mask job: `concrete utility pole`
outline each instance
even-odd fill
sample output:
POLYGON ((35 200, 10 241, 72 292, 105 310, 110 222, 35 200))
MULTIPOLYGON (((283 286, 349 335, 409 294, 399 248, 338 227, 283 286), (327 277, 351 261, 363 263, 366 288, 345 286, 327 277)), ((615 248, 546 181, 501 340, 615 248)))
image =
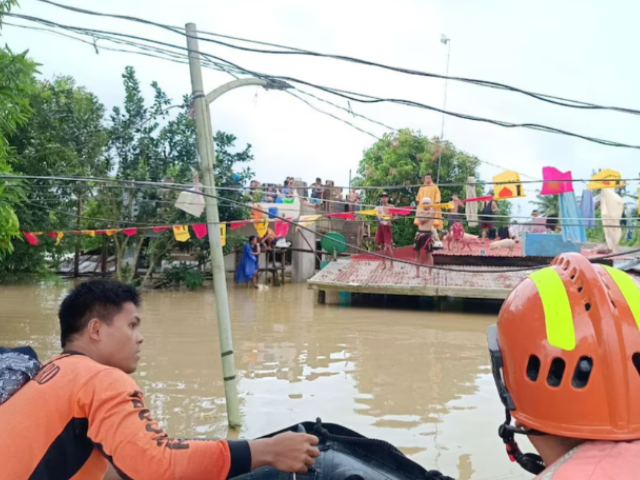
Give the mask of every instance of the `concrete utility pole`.
POLYGON ((239 79, 226 84, 205 95, 204 90, 196 25, 192 23, 186 24, 187 41, 194 108, 198 150, 201 162, 203 190, 206 195, 205 202, 212 273, 213 278, 225 391, 228 420, 229 426, 235 428, 241 425, 233 347, 232 342, 230 314, 223 252, 221 242, 219 215, 214 176, 215 152, 209 108, 209 104, 226 92, 244 86, 261 86, 268 89, 286 89, 292 87, 285 82, 275 80, 252 78, 239 79))
MULTIPOLYGON (((447 97, 448 78, 446 78, 445 81, 444 93, 443 110, 441 127, 440 146, 439 152, 436 184, 439 183, 440 178, 440 174, 441 160, 444 138, 444 132, 445 116, 447 97)), ((441 43, 447 46, 446 76, 448 77, 449 73, 450 49, 451 43, 451 39, 445 36, 447 35, 441 35, 441 43)))

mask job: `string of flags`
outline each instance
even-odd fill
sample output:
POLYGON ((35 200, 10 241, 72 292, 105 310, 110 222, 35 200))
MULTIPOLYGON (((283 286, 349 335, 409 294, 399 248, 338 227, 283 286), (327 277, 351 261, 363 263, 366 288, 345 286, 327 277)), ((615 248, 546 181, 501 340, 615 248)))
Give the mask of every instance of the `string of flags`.
MULTIPOLYGON (((149 227, 136 227, 113 229, 57 231, 22 232, 29 245, 38 246, 40 236, 47 235, 55 240, 55 245, 59 245, 66 234, 85 235, 92 237, 102 234, 109 236, 119 233, 129 237, 135 236, 141 231, 151 230, 155 233, 171 229, 177 242, 185 242, 191 238, 189 227, 199 240, 208 234, 207 224, 202 223, 179 225, 165 225, 149 227)), ((226 243, 227 225, 232 231, 252 223, 255 228, 257 236, 261 238, 270 233, 276 238, 286 237, 293 218, 281 219, 269 212, 253 208, 250 220, 240 220, 220 223, 219 228, 223 247, 226 243), (273 221, 275 230, 270 230, 269 225, 273 221)), ((506 171, 493 177, 493 182, 497 184, 492 195, 488 195, 458 200, 460 203, 485 202, 493 199, 502 200, 527 196, 516 171, 506 171)), ((563 172, 553 167, 544 167, 542 171, 543 175, 543 184, 540 195, 560 195, 574 191, 571 171, 563 172)), ((353 212, 304 215, 296 219, 296 231, 312 224, 322 218, 335 218, 349 220, 354 220, 357 216, 381 216, 380 212, 374 209, 353 212)), ((200 185, 196 176, 194 191, 182 192, 175 206, 193 215, 200 215, 204 209, 203 197, 199 195, 200 185)), ((593 175, 586 190, 618 188, 626 186, 622 181, 620 172, 609 169, 605 169, 593 175)), ((384 217, 392 215, 407 216, 414 211, 412 207, 388 208, 389 215, 381 215, 384 217)), ((453 208, 453 203, 432 204, 432 207, 443 210, 453 208)), ((640 208, 640 186, 639 188, 639 210, 640 208)))

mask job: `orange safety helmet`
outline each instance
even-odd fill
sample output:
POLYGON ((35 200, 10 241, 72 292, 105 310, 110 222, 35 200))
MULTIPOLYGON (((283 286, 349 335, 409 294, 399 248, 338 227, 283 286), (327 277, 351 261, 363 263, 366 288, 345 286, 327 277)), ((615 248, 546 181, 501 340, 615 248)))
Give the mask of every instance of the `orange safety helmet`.
POLYGON ((532 273, 512 291, 500 310, 497 324, 488 328, 488 338, 493 372, 501 399, 507 410, 507 420, 499 431, 513 460, 518 461, 519 450, 513 439, 513 433, 552 434, 566 437, 597 440, 627 440, 640 439, 640 282, 622 271, 607 266, 593 264, 579 253, 566 253, 555 258, 550 266, 532 273), (529 430, 525 432, 510 425, 511 414, 529 430))

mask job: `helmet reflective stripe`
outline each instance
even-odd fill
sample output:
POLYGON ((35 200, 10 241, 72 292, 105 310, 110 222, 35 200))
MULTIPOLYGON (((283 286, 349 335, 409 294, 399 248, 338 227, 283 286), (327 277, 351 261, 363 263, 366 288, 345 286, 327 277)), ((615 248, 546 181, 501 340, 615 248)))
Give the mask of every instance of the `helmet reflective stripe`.
POLYGON ((615 283, 621 292, 631 311, 639 330, 640 330, 640 290, 634 280, 626 273, 618 269, 603 265, 603 266, 615 283))
POLYGON ((576 345, 576 340, 573 319, 570 302, 563 282, 559 274, 554 268, 547 267, 533 273, 528 276, 534 283, 542 301, 545 318, 547 340, 550 345, 568 351, 572 351, 576 345))

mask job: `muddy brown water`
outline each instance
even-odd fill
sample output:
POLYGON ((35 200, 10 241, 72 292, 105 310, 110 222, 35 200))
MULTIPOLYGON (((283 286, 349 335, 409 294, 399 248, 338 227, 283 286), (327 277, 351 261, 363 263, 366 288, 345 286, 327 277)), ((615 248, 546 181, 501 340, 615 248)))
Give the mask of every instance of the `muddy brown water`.
MULTIPOLYGON (((144 335, 143 358, 135 378, 145 392, 148 406, 170 435, 187 437, 228 436, 257 437, 299 422, 321 417, 324 421, 343 424, 367 436, 388 440, 425 468, 438 469, 459 480, 532 478, 509 461, 496 431, 504 415, 491 376, 485 338, 486 327, 496 320, 495 308, 491 313, 475 314, 380 307, 339 307, 314 304, 314 294, 301 284, 263 291, 229 288, 236 367, 238 371, 243 426, 239 433, 227 431, 213 292, 144 292, 142 331, 144 335)), ((0 287, 0 346, 32 345, 43 359, 60 352, 56 309, 70 285, 0 287)))

